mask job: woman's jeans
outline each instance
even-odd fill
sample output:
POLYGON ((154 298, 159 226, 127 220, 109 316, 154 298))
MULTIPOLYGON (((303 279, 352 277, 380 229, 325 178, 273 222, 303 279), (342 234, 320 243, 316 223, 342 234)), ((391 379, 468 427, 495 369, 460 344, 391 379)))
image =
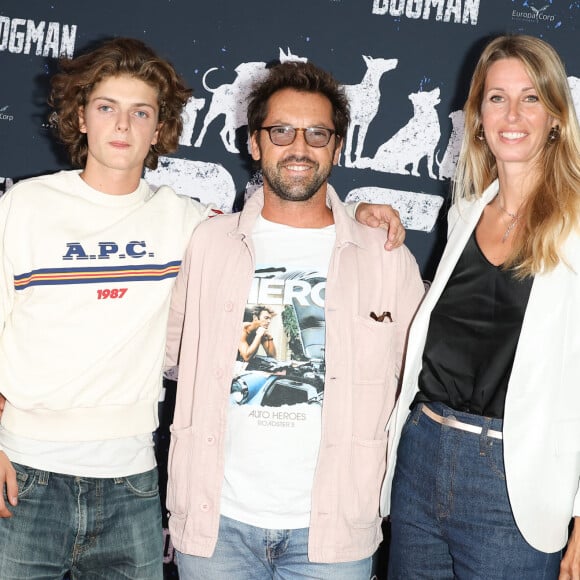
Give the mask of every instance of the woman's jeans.
POLYGON ((439 424, 422 412, 422 404, 416 405, 403 428, 392 490, 391 535, 388 580, 501 580, 540 580, 557 579, 561 552, 547 554, 534 549, 526 542, 516 526, 508 498, 503 460, 503 440, 490 437, 486 430, 502 431, 502 421, 456 411, 440 403, 428 403, 429 408, 441 416, 452 416, 459 421, 484 427, 480 435, 439 424))

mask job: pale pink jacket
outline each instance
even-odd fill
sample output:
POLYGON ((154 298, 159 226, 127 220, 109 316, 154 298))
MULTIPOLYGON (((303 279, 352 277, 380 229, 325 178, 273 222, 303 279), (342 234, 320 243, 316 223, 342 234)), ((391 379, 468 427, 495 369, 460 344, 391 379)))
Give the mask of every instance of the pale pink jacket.
MULTIPOLYGON (((424 291, 415 260, 405 246, 387 253, 383 248, 385 230, 373 230, 351 220, 335 192, 329 186, 328 199, 336 224, 336 241, 328 272, 326 292, 326 375, 319 456, 313 484, 309 538, 309 560, 324 563, 358 560, 372 555, 382 539, 378 497, 385 472, 387 437, 384 429, 393 409, 407 329, 424 291), (371 312, 379 313, 390 311, 393 322, 377 322, 370 317, 371 312)), ((216 217, 200 225, 194 232, 174 290, 169 322, 167 366, 174 366, 179 358, 179 381, 169 457, 169 482, 166 502, 171 514, 169 525, 173 545, 183 553, 208 557, 213 554, 218 532, 221 490, 224 473, 224 443, 233 365, 236 358, 243 315, 254 272, 254 252, 250 233, 263 205, 263 191, 258 191, 249 199, 242 213, 216 217)))

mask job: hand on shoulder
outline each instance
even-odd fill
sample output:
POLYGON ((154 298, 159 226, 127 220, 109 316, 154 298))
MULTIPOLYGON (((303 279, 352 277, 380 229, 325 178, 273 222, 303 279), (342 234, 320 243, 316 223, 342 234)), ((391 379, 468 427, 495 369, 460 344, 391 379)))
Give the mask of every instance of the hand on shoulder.
POLYGON ((358 222, 371 227, 381 227, 387 230, 387 239, 384 246, 387 251, 399 247, 404 243, 406 232, 401 222, 399 212, 391 206, 387 204, 372 204, 361 201, 356 210, 356 218, 358 222))

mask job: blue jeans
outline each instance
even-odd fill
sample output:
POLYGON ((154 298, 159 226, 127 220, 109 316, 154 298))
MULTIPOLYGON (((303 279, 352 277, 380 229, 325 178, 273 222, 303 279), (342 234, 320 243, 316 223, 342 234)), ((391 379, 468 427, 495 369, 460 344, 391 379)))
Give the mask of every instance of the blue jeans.
POLYGON ((421 403, 415 407, 404 425, 398 453, 392 493, 391 524, 391 541, 388 580, 502 580, 540 580, 557 579, 561 554, 539 552, 526 542, 515 524, 508 497, 504 470, 502 441, 486 435, 487 429, 502 431, 502 421, 454 411, 441 403, 428 403, 430 409, 443 416, 453 416, 460 421, 484 427, 484 431, 479 435, 441 425, 424 415, 421 403))
POLYGON ((213 555, 209 558, 187 555, 177 552, 177 561, 180 580, 290 580, 307 579, 330 580, 367 580, 371 579, 372 561, 371 557, 359 561, 331 564, 308 562, 308 528, 288 530, 266 529, 251 526, 221 515, 217 544, 213 555))
POLYGON ((10 507, 13 517, 0 520, 0 579, 5 580, 56 580, 70 572, 71 579, 144 580, 160 580, 163 576, 163 544, 157 469, 133 476, 117 478, 90 478, 70 476, 37 470, 17 464, 13 464, 17 472, 18 488, 18 506, 10 507))

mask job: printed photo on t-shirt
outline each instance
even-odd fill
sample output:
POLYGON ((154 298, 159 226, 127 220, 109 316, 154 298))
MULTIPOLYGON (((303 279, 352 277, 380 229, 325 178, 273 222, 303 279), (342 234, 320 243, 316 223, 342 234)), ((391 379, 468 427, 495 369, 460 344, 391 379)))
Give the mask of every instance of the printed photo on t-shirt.
POLYGON ((325 343, 324 296, 327 279, 314 271, 288 271, 283 267, 268 267, 256 270, 241 329, 237 357, 235 364, 230 398, 232 405, 251 405, 263 407, 280 407, 300 404, 321 405, 323 400, 325 363, 324 351, 325 343))

